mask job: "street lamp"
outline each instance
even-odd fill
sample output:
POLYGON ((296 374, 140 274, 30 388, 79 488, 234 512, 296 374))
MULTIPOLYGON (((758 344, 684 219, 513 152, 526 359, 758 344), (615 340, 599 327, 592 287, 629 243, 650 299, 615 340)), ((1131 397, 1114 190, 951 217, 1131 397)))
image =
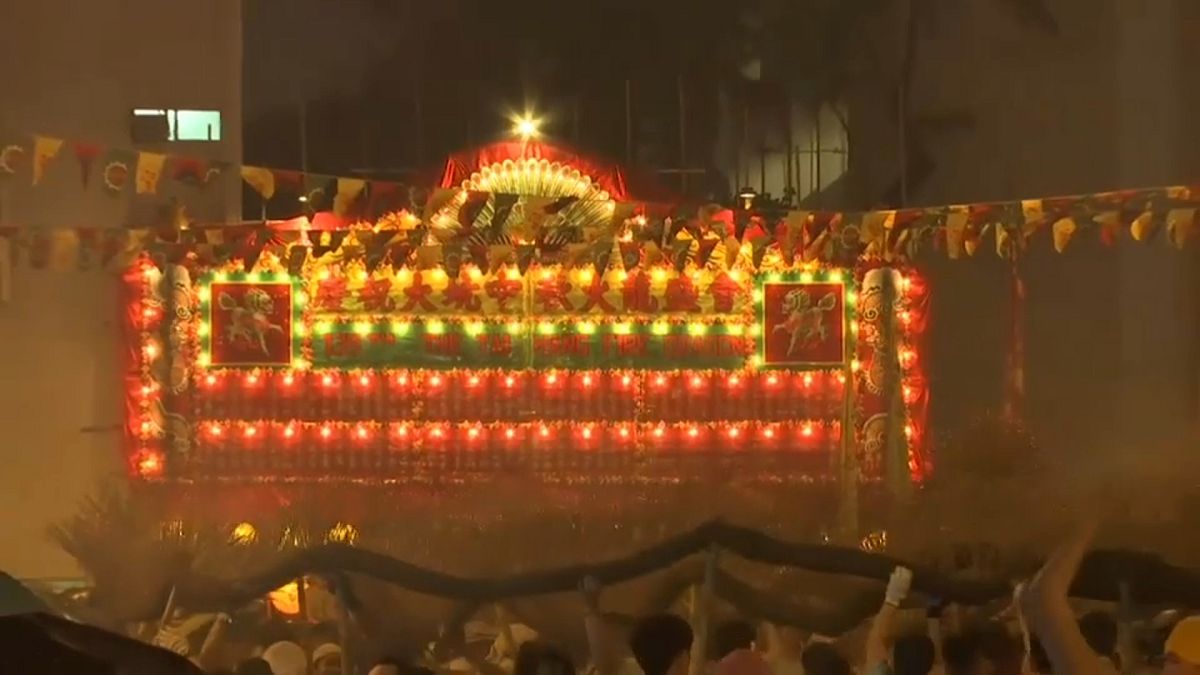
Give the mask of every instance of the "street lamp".
POLYGON ((754 189, 750 187, 744 187, 739 190, 737 197, 742 201, 743 210, 748 210, 752 207, 754 202, 758 195, 754 189))

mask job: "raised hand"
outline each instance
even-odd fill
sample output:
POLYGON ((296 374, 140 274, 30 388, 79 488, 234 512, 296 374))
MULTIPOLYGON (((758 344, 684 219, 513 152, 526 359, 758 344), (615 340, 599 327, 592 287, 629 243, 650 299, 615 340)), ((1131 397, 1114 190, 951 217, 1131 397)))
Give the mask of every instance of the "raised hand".
POLYGON ((894 607, 898 607, 908 595, 911 588, 912 580, 912 571, 904 567, 897 567, 892 573, 885 592, 885 603, 894 607))

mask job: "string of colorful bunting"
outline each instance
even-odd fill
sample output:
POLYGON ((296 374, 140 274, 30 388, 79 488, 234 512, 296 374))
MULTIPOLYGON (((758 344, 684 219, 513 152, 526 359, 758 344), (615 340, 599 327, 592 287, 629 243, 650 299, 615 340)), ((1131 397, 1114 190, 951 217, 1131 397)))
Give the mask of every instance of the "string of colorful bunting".
POLYGON ((1016 201, 857 212, 810 211, 769 208, 729 209, 713 204, 666 204, 645 202, 585 201, 576 198, 469 191, 459 188, 423 188, 404 184, 223 163, 159 153, 141 152, 37 135, 28 140, 0 145, 0 181, 15 183, 28 170, 30 187, 38 189, 50 164, 68 148, 79 163, 85 189, 97 158, 104 158, 99 173, 104 189, 113 194, 155 195, 163 176, 202 188, 226 171, 233 171, 265 201, 283 198, 305 208, 294 220, 209 224, 190 222, 183 207, 155 227, 116 228, 0 226, 10 254, 36 268, 121 267, 145 252, 172 262, 194 257, 201 262, 221 263, 235 257, 254 261, 266 249, 297 267, 309 256, 363 257, 370 269, 386 261, 395 266, 417 262, 455 267, 466 259, 489 269, 508 262, 592 265, 605 270, 616 255, 622 264, 729 265, 743 252, 757 269, 768 255, 777 255, 789 264, 795 260, 842 264, 865 258, 910 261, 931 250, 956 258, 973 256, 983 248, 1009 259, 1042 234, 1061 253, 1078 233, 1090 233, 1109 245, 1124 237, 1142 242, 1161 239, 1180 249, 1195 237, 1200 187, 1179 186, 1016 201))

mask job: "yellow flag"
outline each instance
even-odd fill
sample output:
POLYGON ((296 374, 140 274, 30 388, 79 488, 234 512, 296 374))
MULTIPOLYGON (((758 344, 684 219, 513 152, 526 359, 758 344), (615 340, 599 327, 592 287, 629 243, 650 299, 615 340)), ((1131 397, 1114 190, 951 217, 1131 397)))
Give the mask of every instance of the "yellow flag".
POLYGON ((1052 226, 1052 234, 1054 247, 1057 252, 1062 253, 1070 241, 1077 228, 1075 221, 1069 217, 1065 217, 1056 221, 1052 226))
POLYGON ((1154 221, 1154 214, 1150 211, 1145 211, 1134 219, 1130 226, 1130 231, 1133 238, 1137 241, 1141 242, 1149 238, 1153 231, 1154 221))
POLYGON ((1193 235, 1196 225, 1195 221, 1196 209, 1192 208, 1174 209, 1167 213, 1167 230, 1171 241, 1177 248, 1182 249, 1193 235))
POLYGON ((334 212, 339 215, 345 215, 358 197, 362 192, 367 182, 363 179, 347 178, 338 177, 337 182, 337 192, 334 199, 333 208, 334 212))
POLYGON ((34 160, 32 170, 32 185, 38 185, 43 177, 46 168, 59 152, 63 144, 63 139, 37 136, 34 145, 34 160))
POLYGON ((268 169, 260 167, 246 166, 241 166, 241 176, 243 180, 259 194, 262 199, 267 200, 271 199, 275 192, 275 181, 274 174, 268 169))
POLYGON ((165 154, 143 152, 139 152, 136 172, 136 194, 152 194, 156 192, 166 158, 165 154))
MULTIPOLYGON (((439 211, 448 205, 461 191, 451 188, 436 188, 430 195, 426 202, 422 215, 423 220, 428 221, 439 211)), ((465 191, 463 194, 465 199, 465 191)))
POLYGON ((947 215, 945 228, 947 252, 950 259, 956 259, 960 257, 964 247, 964 235, 969 215, 966 209, 961 207, 953 207, 947 215))

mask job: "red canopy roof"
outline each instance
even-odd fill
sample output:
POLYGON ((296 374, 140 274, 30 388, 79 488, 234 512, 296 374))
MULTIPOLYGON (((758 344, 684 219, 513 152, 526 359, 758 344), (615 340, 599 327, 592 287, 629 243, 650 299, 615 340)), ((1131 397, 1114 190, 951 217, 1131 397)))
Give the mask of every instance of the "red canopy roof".
POLYGON ((588 176, 614 199, 619 201, 638 200, 670 200, 670 196, 651 180, 631 180, 627 170, 616 164, 585 156, 565 148, 533 141, 502 141, 452 155, 446 161, 439 186, 445 188, 458 187, 473 173, 484 167, 505 161, 532 158, 545 160, 571 166, 588 176))

